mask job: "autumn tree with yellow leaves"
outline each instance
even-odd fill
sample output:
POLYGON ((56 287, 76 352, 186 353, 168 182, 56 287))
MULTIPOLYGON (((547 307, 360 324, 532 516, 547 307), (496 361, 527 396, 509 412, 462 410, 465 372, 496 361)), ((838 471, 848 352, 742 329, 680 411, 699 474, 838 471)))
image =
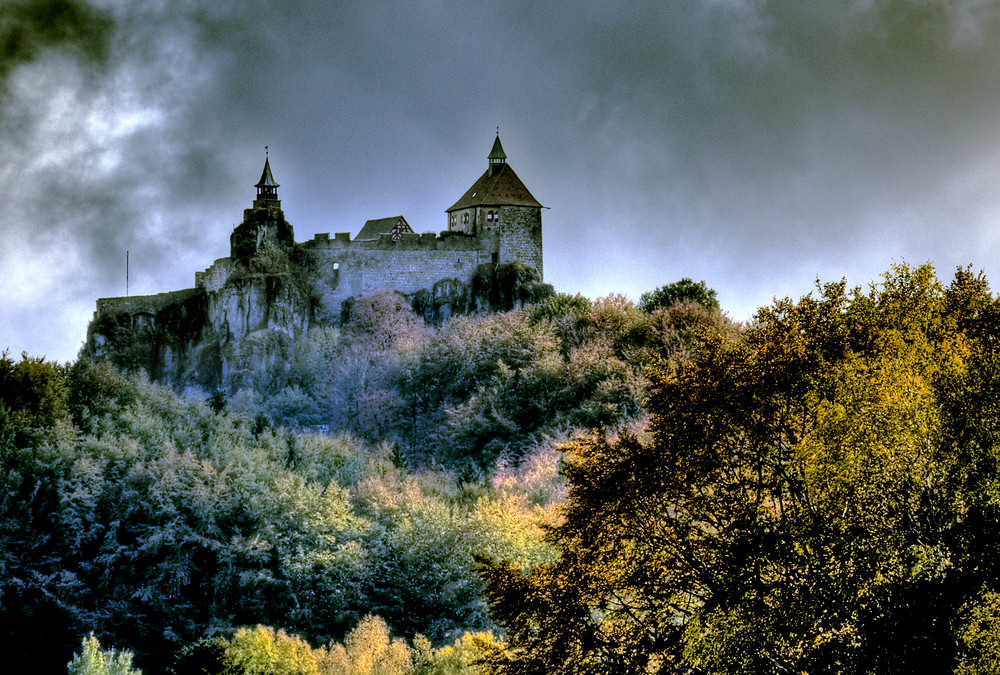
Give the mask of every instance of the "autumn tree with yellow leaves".
POLYGON ((482 570, 493 615, 507 631, 508 643, 491 651, 490 662, 497 673, 817 673, 990 672, 1000 649, 998 537, 1000 520, 1000 309, 983 276, 960 268, 949 286, 941 283, 930 266, 896 266, 867 292, 838 283, 819 284, 814 294, 764 307, 738 339, 706 333, 696 359, 654 374, 649 437, 599 435, 574 443, 565 471, 570 487, 564 522, 548 534, 561 556, 526 573, 517 566, 485 560, 482 570))

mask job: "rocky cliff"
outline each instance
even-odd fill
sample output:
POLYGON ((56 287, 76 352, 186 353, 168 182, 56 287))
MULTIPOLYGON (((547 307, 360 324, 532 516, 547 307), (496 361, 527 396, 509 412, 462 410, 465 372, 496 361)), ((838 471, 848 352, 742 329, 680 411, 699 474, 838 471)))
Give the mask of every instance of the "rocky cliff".
MULTIPOLYGON (((335 316, 316 301, 317 294, 305 272, 286 259, 269 272, 261 268, 259 259, 255 266, 235 265, 225 282, 213 289, 202 287, 176 293, 103 301, 90 326, 82 356, 93 358, 106 358, 127 371, 145 370, 151 378, 180 390, 208 393, 219 389, 230 393, 245 387, 253 387, 258 377, 287 369, 291 363, 295 340, 314 326, 335 326, 349 320, 353 301, 345 301, 335 316)), ((507 263, 500 265, 482 264, 470 280, 444 279, 407 297, 416 312, 430 323, 438 323, 454 315, 476 311, 501 310, 544 299, 553 289, 540 281, 534 268, 522 263, 507 263)))

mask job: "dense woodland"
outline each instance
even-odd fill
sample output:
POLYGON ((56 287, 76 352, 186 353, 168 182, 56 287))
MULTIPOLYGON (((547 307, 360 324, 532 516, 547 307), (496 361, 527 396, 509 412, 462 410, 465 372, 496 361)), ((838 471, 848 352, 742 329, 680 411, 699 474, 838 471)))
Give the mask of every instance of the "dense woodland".
POLYGON ((776 300, 743 326, 726 318, 709 287, 686 279, 644 295, 638 306, 620 295, 592 300, 561 294, 510 312, 455 317, 439 326, 424 325, 401 296, 386 290, 359 300, 343 329, 311 332, 297 342, 291 359, 255 376, 253 389, 188 398, 103 362, 59 364, 28 356, 0 358, 0 637, 7 662, 34 672, 107 673, 499 673, 990 673, 1000 671, 1000 306, 984 277, 964 268, 942 282, 931 267, 898 265, 867 290, 823 282, 804 298, 776 300))

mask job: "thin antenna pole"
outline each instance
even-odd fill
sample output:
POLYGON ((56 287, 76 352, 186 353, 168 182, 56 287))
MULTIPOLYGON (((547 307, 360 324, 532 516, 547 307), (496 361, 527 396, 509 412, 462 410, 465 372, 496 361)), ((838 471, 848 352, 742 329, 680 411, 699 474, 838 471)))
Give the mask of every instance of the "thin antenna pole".
POLYGON ((127 249, 126 254, 126 296, 130 295, 129 294, 129 252, 127 249))

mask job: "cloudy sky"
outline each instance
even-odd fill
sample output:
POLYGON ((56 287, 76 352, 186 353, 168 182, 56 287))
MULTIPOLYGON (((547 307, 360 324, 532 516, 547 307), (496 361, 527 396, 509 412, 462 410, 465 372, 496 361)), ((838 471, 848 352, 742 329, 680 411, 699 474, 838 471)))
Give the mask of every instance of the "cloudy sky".
POLYGON ((998 0, 661 0, 657 2, 372 2, 325 0, 0 0, 0 179, 6 194, 0 216, 0 348, 71 361, 82 345, 96 297, 125 295, 125 257, 129 251, 132 295, 191 287, 196 272, 228 253, 228 235, 250 205, 267 145, 284 210, 301 242, 319 232, 357 232, 368 219, 403 214, 418 232, 445 229, 445 210, 483 172, 497 124, 511 165, 544 206, 545 279, 559 290, 596 297, 619 291, 631 297, 686 276, 707 281, 736 320, 777 296, 806 294, 818 278, 867 285, 896 262, 932 262, 947 279, 958 264, 983 269, 1000 289, 1000 8, 998 0))

